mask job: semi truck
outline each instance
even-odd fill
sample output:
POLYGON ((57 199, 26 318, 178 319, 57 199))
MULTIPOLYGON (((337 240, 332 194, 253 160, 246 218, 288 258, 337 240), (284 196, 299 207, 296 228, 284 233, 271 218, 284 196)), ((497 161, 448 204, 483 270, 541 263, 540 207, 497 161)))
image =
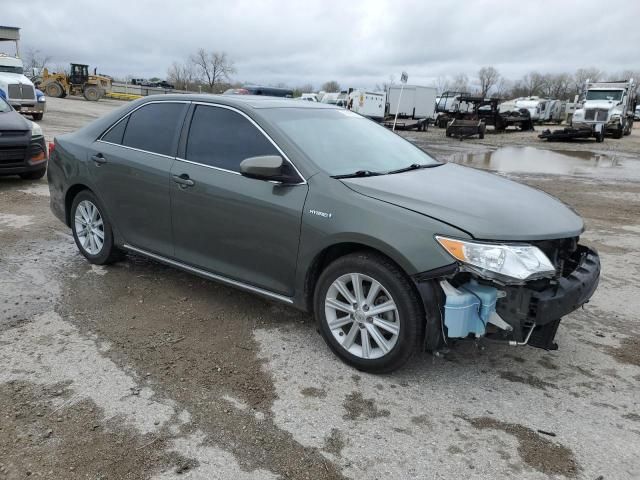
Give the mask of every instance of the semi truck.
POLYGON ((596 124, 604 124, 605 133, 619 139, 624 135, 630 135, 634 120, 634 113, 637 101, 636 94, 637 85, 632 78, 628 80, 605 82, 593 82, 587 81, 585 85, 581 107, 576 109, 573 115, 572 124, 573 128, 591 128, 596 124))
POLYGON ((40 120, 43 115, 43 106, 38 104, 38 100, 35 87, 31 80, 24 75, 24 66, 22 61, 19 57, 19 28, 13 27, 0 27, 0 42, 15 42, 15 54, 0 53, 0 95, 16 110, 32 116, 34 120, 40 120))

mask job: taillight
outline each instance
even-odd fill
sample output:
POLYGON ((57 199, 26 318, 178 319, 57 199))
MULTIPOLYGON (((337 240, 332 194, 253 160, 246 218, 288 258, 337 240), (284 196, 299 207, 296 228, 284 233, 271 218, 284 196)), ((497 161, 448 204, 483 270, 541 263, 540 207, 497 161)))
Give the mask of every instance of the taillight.
POLYGON ((50 142, 48 143, 48 147, 49 155, 51 155, 52 154, 55 148, 55 142, 50 142))

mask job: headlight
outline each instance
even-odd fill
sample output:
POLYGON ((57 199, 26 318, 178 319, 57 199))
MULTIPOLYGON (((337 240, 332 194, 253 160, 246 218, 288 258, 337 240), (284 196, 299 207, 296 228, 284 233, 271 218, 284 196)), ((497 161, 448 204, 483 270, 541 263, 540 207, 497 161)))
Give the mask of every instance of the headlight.
POLYGON ((506 283, 518 283, 543 277, 548 277, 556 274, 555 269, 545 254, 537 247, 530 245, 516 245, 481 243, 436 236, 436 239, 445 250, 457 260, 482 277, 500 280, 506 283))
POLYGON ((46 97, 44 96, 39 96, 37 99, 37 101, 41 103, 45 103, 46 101, 46 97))
POLYGON ((42 129, 37 123, 33 122, 32 123, 32 136, 34 137, 43 136, 43 132, 42 129))

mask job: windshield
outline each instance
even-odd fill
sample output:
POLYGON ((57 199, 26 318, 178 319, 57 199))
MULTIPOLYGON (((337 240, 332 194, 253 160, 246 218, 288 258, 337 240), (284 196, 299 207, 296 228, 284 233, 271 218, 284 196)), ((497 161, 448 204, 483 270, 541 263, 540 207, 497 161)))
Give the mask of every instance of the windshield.
POLYGON ((622 90, 589 90, 586 96, 586 100, 608 100, 617 101, 621 100, 622 96, 622 90))
POLYGON ((321 169, 332 176, 346 175, 361 171, 385 173, 415 165, 435 165, 439 163, 416 146, 385 128, 355 113, 339 109, 283 108, 279 109, 262 110, 265 115, 288 139, 294 143, 321 169))
POLYGON ((0 96, 0 113, 5 113, 11 111, 11 108, 7 102, 0 96))
POLYGON ((25 73, 23 67, 17 66, 12 66, 0 65, 0 72, 21 74, 25 73))

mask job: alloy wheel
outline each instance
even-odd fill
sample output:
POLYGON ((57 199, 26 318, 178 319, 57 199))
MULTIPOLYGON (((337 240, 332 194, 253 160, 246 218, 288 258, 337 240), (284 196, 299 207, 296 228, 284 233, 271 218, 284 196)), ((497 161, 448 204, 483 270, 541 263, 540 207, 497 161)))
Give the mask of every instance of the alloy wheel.
POLYGON ((350 273, 341 276, 334 281, 328 289, 325 299, 325 315, 328 326, 338 343, 346 350, 354 356, 365 359, 374 359, 383 357, 391 351, 397 342, 401 325, 397 306, 387 289, 378 281, 367 275, 356 273, 350 273))
POLYGON ((101 251, 103 247, 105 237, 103 219, 96 205, 88 200, 83 200, 78 205, 76 209, 74 218, 76 235, 82 248, 90 255, 98 255, 101 251))

